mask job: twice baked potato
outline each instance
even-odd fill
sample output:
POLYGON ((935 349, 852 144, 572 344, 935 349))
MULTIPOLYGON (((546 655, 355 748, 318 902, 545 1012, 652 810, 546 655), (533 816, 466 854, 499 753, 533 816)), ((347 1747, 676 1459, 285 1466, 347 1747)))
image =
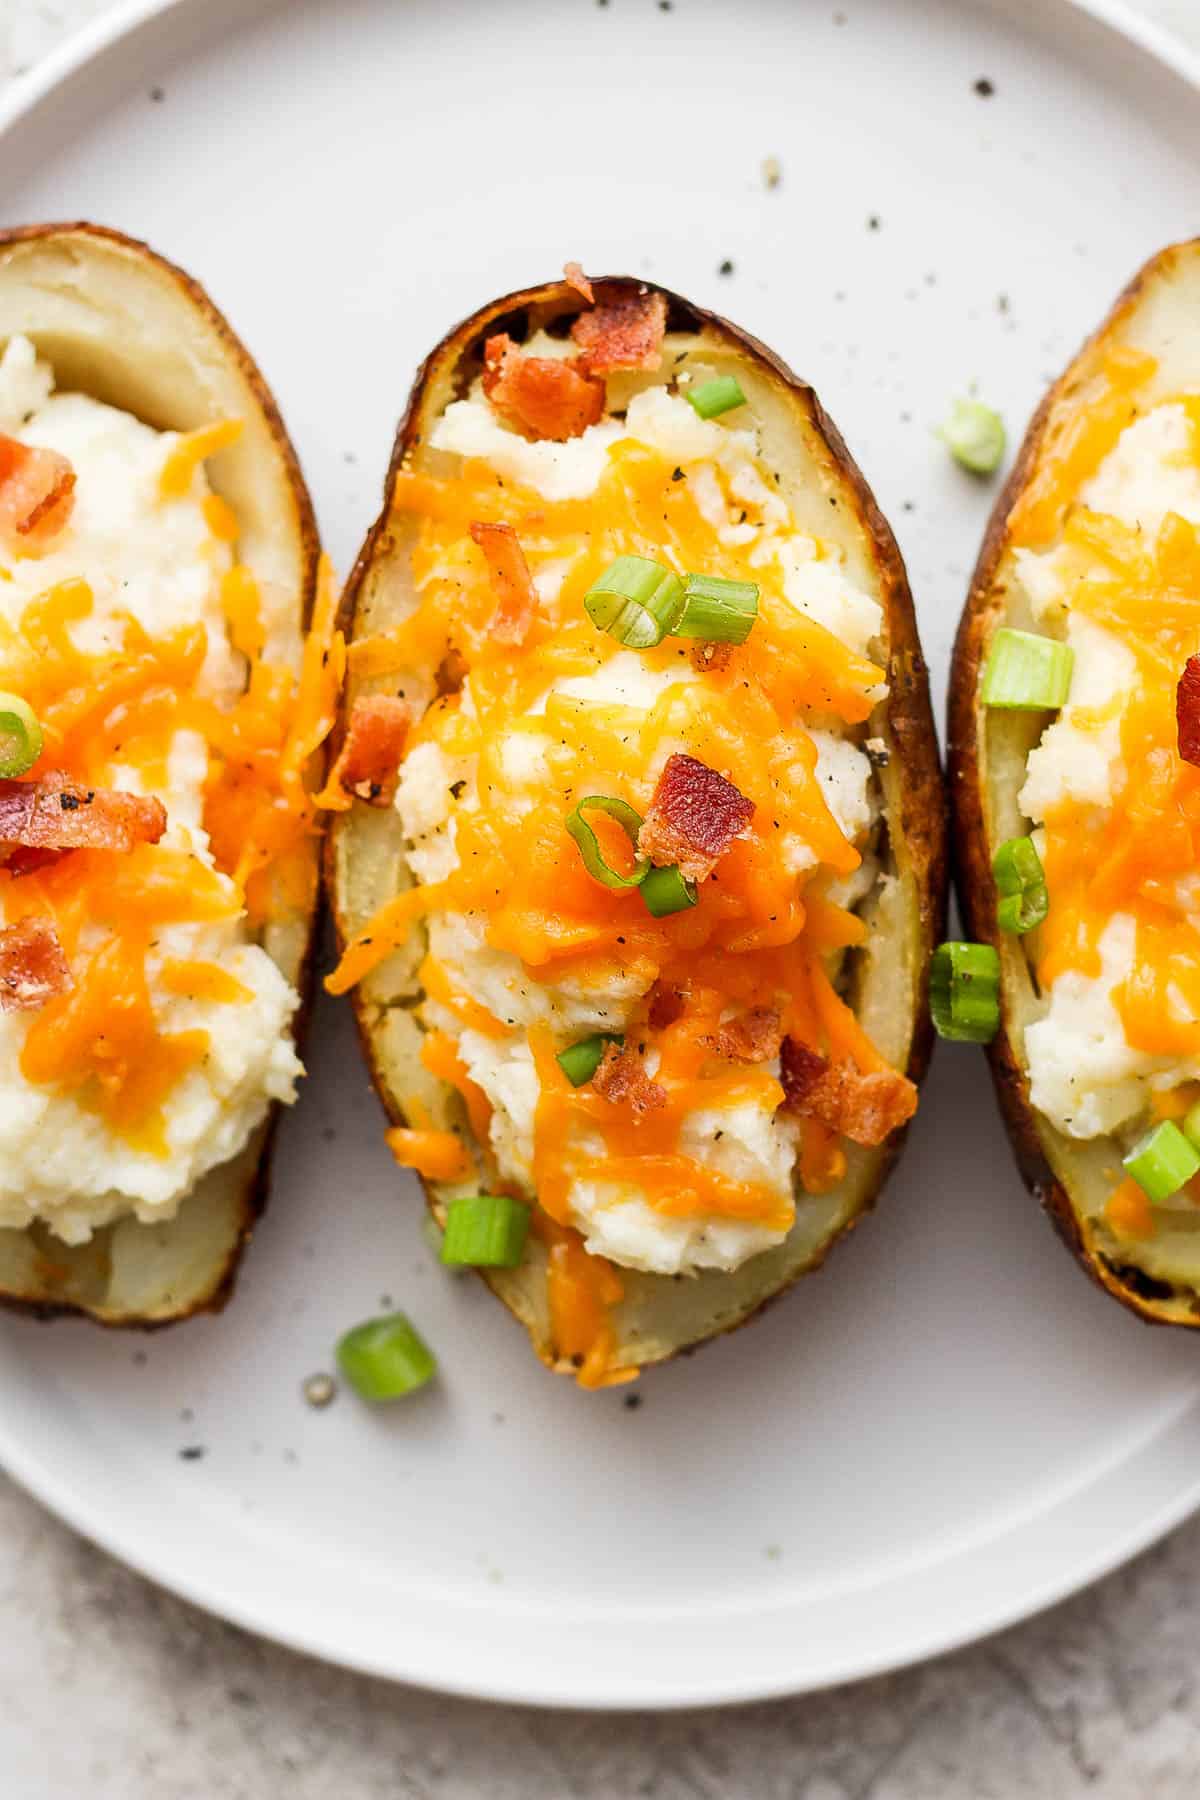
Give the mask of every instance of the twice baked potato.
POLYGON ((343 956, 330 991, 351 992, 398 1159, 421 1172, 436 1221, 451 1228, 442 1257, 476 1264, 551 1368, 603 1386, 739 1325, 811 1268, 873 1202, 913 1107, 928 1053, 926 970, 944 908, 943 790, 912 603, 899 550, 860 473, 813 392, 752 337, 676 296, 623 277, 589 282, 573 267, 567 279, 497 299, 452 331, 422 366, 397 436, 380 511, 344 594, 348 663, 327 875, 343 956))
POLYGON ((970 935, 998 957, 999 1026, 989 1051, 997 1093, 1021 1171, 1075 1257, 1103 1288, 1146 1321, 1200 1325, 1200 1115, 1189 1116, 1200 1093, 1200 779, 1194 651, 1200 643, 1200 458, 1200 240, 1169 247, 1142 269, 1038 409, 987 532, 958 635, 950 697, 950 769, 959 892, 970 935))
POLYGON ((320 551, 310 499, 277 408, 253 361, 197 283, 140 243, 85 223, 0 232, 0 738, 0 1299, 45 1315, 74 1311, 108 1325, 161 1325, 222 1304, 265 1196, 272 1118, 301 1072, 294 1043, 317 899, 319 816, 306 789, 336 691, 331 591, 311 638, 320 551))

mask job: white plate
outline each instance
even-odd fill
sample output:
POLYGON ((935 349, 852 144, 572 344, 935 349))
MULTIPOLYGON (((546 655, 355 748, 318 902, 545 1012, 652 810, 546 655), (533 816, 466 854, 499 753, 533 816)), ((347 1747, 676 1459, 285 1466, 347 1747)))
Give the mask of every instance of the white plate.
MULTIPOLYGON (((318 1009, 307 1091, 283 1135, 273 1201, 228 1314, 149 1339, 9 1321, 0 1326, 0 1456, 10 1471, 77 1527, 148 1574, 226 1617, 345 1664, 462 1692, 549 1704, 669 1706, 764 1696, 846 1679, 945 1649, 1047 1603, 1131 1555, 1200 1501, 1200 1372, 1195 1341, 1142 1329, 1080 1276, 1016 1181, 979 1056, 967 1048, 940 1056, 909 1151, 877 1217, 756 1328, 645 1379, 638 1411, 621 1391, 587 1395, 542 1373, 510 1321, 476 1284, 445 1280, 420 1246, 416 1190, 392 1165, 343 1005, 318 1009), (442 1383, 408 1405, 373 1414, 345 1395, 319 1415, 299 1395, 342 1327, 392 1300, 409 1307, 442 1355, 442 1383)), ((935 0, 785 4, 783 0, 522 0, 357 0, 287 7, 183 0, 138 8, 61 55, 2 119, 2 221, 88 216, 144 235, 206 282, 261 359, 300 446, 331 550, 344 570, 374 509, 393 425, 417 361, 455 319, 495 293, 555 273, 566 256, 659 279, 738 318, 813 380, 843 427, 907 550, 937 689, 990 494, 956 471, 930 433, 952 393, 974 380, 1019 429, 1038 392, 1145 254, 1195 227, 1196 71, 1135 30, 1055 4, 987 9, 935 0), (767 192, 760 164, 779 157, 784 182, 767 192)))

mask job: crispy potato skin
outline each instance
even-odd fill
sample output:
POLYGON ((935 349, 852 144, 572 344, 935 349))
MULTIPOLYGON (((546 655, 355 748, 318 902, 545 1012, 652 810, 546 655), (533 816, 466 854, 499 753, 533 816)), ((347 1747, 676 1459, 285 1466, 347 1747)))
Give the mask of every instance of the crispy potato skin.
MULTIPOLYGON (((905 567, 895 538, 841 436, 814 393, 766 346, 718 315, 698 307, 664 288, 668 306, 668 332, 708 332, 760 366, 801 404, 819 440, 825 462, 866 535, 889 634, 889 699, 872 721, 881 720, 903 774, 898 806, 888 802, 891 830, 904 841, 916 892, 919 963, 905 1072, 919 1083, 928 1067, 934 1037, 927 1007, 928 960, 944 931, 947 884, 945 796, 928 684, 905 567)), ((429 389, 456 390, 461 369, 478 367, 483 339, 515 321, 571 318, 585 307, 581 296, 566 282, 554 282, 502 296, 455 327, 420 367, 398 428, 385 481, 381 512, 368 533, 344 591, 340 624, 351 641, 365 585, 376 561, 390 553, 392 528, 391 505, 396 478, 419 444, 429 389)), ((906 1134, 902 1130, 877 1153, 868 1186, 851 1216, 808 1261, 734 1317, 645 1361, 667 1361, 749 1322, 805 1274, 821 1266, 833 1244, 846 1235, 872 1207, 906 1134)), ((351 993, 364 1055, 383 1106, 392 1124, 405 1123, 402 1095, 373 1028, 373 1010, 358 988, 351 993)), ((343 832, 352 831, 358 805, 335 821, 326 842, 326 881, 340 945, 350 936, 342 902, 338 852, 343 832)), ((555 1372, 574 1375, 574 1365, 558 1356, 506 1292, 496 1294, 526 1327, 539 1357, 555 1372)), ((630 277, 592 278, 598 298, 616 298, 646 285, 630 277)), ((428 1206, 436 1213, 439 1205, 431 1185, 423 1182, 428 1206)))
MULTIPOLYGON (((308 627, 314 605, 321 548, 313 506, 296 453, 269 387, 243 343, 197 281, 142 242, 107 227, 77 222, 37 224, 0 231, 0 285, 4 282, 10 258, 25 245, 64 250, 85 266, 90 257, 108 253, 156 289, 163 288, 182 300, 249 392, 267 430, 279 467, 281 508, 287 508, 286 527, 294 538, 301 574, 297 599, 303 628, 308 627)), ((28 1296, 0 1286, 0 1306, 45 1321, 81 1315, 104 1327, 156 1331, 199 1314, 221 1311, 231 1298, 243 1254, 268 1201, 271 1163, 280 1107, 275 1104, 262 1131, 254 1163, 238 1192, 236 1217, 219 1258, 215 1258, 206 1283, 185 1301, 149 1316, 87 1303, 28 1296)), ((293 979, 302 1000, 292 1032, 299 1047, 303 1044, 311 1005, 313 945, 320 904, 307 921, 302 949, 293 979)))
MULTIPOLYGON (((969 938, 1005 949, 996 924, 997 895, 992 874, 992 848, 981 825, 986 815, 980 749, 985 715, 978 698, 980 679, 994 630, 1004 621, 1005 596, 995 591, 996 578, 1010 539, 1010 517, 1036 466, 1056 407, 1071 394, 1080 360, 1128 320, 1148 287, 1186 246, 1172 246, 1150 260, 1133 278, 1060 379, 1047 392, 1033 416, 1015 462, 989 519, 956 637, 949 691, 947 756, 955 888, 969 938)), ((1133 1267, 1115 1265, 1086 1242, 1076 1207, 1048 1158, 1043 1130, 1030 1103, 1028 1077, 1012 1040, 1004 1007, 1001 1029, 986 1050, 995 1091, 1020 1174, 1075 1260, 1102 1289, 1147 1323, 1200 1327, 1196 1297, 1172 1290, 1133 1267)))

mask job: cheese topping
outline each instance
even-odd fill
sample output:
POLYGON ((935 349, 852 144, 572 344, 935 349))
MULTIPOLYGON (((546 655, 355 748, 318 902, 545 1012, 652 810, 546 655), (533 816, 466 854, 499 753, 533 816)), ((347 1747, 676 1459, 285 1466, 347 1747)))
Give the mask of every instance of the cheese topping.
POLYGON ((85 1242, 96 1228, 127 1214, 147 1222, 169 1219, 200 1176, 242 1149, 274 1100, 291 1102, 302 1069, 289 1035, 298 995, 254 938, 255 929, 311 897, 314 880, 311 819, 301 772, 332 701, 332 678, 318 676, 284 607, 233 560, 237 521, 207 486, 202 458, 237 433, 232 420, 182 438, 76 393, 55 394, 52 369, 18 336, 0 359, 0 431, 68 457, 77 477, 73 517, 44 555, 0 554, 0 687, 24 696, 43 723, 46 747, 32 775, 59 768, 88 785, 158 795, 169 814, 166 835, 129 853, 75 851, 29 874, 0 873, 3 922, 50 914, 69 959, 73 986, 36 1012, 0 1012, 0 1225, 19 1228, 39 1219, 68 1243, 85 1242))
MULTIPOLYGON (((1200 771, 1179 759, 1175 690, 1186 661, 1200 643, 1200 462, 1196 434, 1198 403, 1190 397, 1163 401, 1138 414, 1138 389, 1155 372, 1151 359, 1121 350, 1109 353, 1107 387, 1088 414, 1092 436, 1077 422, 1066 445, 1077 481, 1077 502, 1050 534, 1047 496, 1065 505, 1070 489, 1053 468, 1042 477, 1043 503, 1017 516, 1025 542, 1016 552, 1015 571, 1039 619, 1066 637, 1076 653, 1069 700, 1031 755, 1020 805, 1037 824, 1051 903, 1034 953, 1046 1011, 1024 1034, 1033 1103, 1059 1130, 1082 1140, 1116 1132, 1125 1146, 1156 1118, 1182 1112, 1200 1090, 1200 994, 1200 771)), ((1129 1208, 1121 1202, 1109 1223, 1124 1238, 1129 1208)), ((1185 1189, 1164 1210, 1195 1209, 1185 1189)))
MULTIPOLYGON (((560 1352, 577 1342, 588 1382, 606 1379, 604 1312, 623 1291, 616 1266, 667 1274, 734 1268, 785 1237, 809 1194, 833 1186, 846 1167, 833 1133, 816 1120, 784 1116, 778 1061, 749 1064, 713 1052, 719 1026, 755 1007, 776 1008, 784 1031, 867 1072, 882 1064, 834 986, 840 953, 866 935, 853 907, 880 877, 869 847, 881 809, 870 763, 858 740, 886 681, 869 657, 883 625, 879 603, 854 583, 833 547, 800 530, 750 426, 705 421, 663 382, 631 393, 623 419, 610 414, 566 442, 530 441, 501 420, 478 386, 446 408, 428 436, 438 474, 399 473, 394 507, 418 520, 411 562, 417 604, 401 627, 350 647, 351 672, 414 698, 412 670, 458 666, 462 684, 434 697, 411 734, 395 797, 419 886, 398 895, 350 944, 330 987, 341 992, 375 968, 421 919, 428 942, 422 970, 425 1065, 459 1088, 497 1184, 536 1201, 535 1228, 550 1251, 552 1312, 560 1352), (564 821, 584 795, 618 795, 645 816, 664 764, 679 753, 726 775, 755 806, 752 828, 724 854, 690 910, 655 919, 634 889, 615 893, 590 877, 564 821), (749 638, 722 666, 701 668, 678 637, 642 652, 623 648, 588 619, 582 598, 617 554, 760 584, 759 614, 749 638), (539 598, 539 615, 519 650, 488 635, 496 599, 468 528, 478 520, 514 526, 539 598), (556 1053, 595 1032, 622 1033, 663 1098, 645 1114, 565 1078, 556 1053), (686 992, 681 1017, 653 1025, 651 997, 667 985, 686 992)), ((537 356, 562 353, 560 341, 541 337, 527 347, 537 356)), ((619 840, 602 833, 606 855, 620 861, 619 840)))

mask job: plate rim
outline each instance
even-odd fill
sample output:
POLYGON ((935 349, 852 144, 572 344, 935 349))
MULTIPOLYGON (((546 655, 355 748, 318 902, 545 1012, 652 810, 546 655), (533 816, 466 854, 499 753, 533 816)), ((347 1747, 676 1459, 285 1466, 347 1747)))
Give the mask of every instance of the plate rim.
MULTIPOLYGON (((218 1580, 193 1574, 166 1553, 145 1548, 134 1533, 93 1508, 23 1435, 14 1436, 0 1413, 0 1469, 75 1532, 146 1579, 206 1613, 305 1655, 373 1677, 473 1700, 556 1709, 626 1712, 733 1706, 815 1692, 895 1671, 965 1648, 1035 1616, 1110 1575, 1200 1510, 1200 1473, 1170 1501, 1066 1573, 1053 1572, 1041 1582, 1027 1582, 1019 1597, 986 1607, 961 1627, 911 1631, 905 1649, 856 1650, 818 1675, 788 1671, 785 1657, 775 1678, 751 1677, 741 1682, 722 1673, 664 1683, 652 1698, 610 1682, 604 1693, 581 1690, 569 1675, 553 1689, 498 1668, 486 1679, 477 1668, 461 1677, 453 1668, 414 1667, 398 1641, 386 1658, 367 1647, 336 1643, 296 1619, 284 1621, 252 1602, 244 1604, 218 1580)), ((27 72, 15 77, 0 104, 0 143, 87 66, 156 21, 196 14, 205 0, 122 0, 74 33, 27 72)), ((1137 47, 1151 62, 1200 93, 1200 55, 1164 26, 1132 10, 1128 0, 1054 0, 1063 22, 1090 21, 1119 41, 1137 47)), ((1018 20, 1013 0, 965 0, 969 8, 1018 20)), ((252 6, 236 8, 239 20, 280 11, 287 0, 255 0, 252 6)), ((1177 1430, 1200 1401, 1197 1395, 1163 1435, 1177 1430)), ((1014 1521, 994 1542, 1024 1528, 1026 1521, 1014 1521)), ((1048 1517, 1070 1499, 1067 1495, 1037 1516, 1048 1517)))

